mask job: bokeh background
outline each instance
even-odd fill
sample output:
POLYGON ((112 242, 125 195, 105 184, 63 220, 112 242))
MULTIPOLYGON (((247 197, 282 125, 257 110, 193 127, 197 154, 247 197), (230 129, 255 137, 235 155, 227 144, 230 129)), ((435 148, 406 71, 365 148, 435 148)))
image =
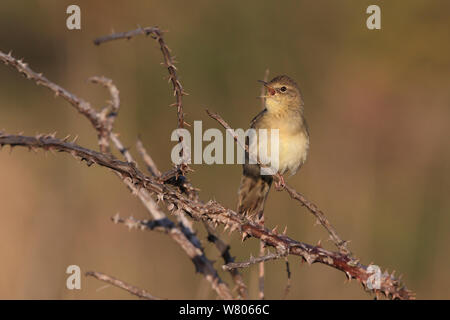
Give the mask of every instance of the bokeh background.
MULTIPOLYGON (((173 100, 159 48, 153 40, 143 37, 94 46, 92 40, 99 35, 157 25, 168 32, 164 37, 176 58, 182 83, 189 95, 185 99, 186 121, 202 120, 204 129, 220 126, 205 114, 205 107, 218 112, 235 128, 246 128, 250 120, 260 109, 258 82, 268 67, 271 75, 288 74, 298 81, 303 92, 311 135, 310 155, 305 167, 287 181, 323 209, 342 237, 351 240, 351 249, 365 264, 372 263, 404 275, 405 283, 423 299, 450 299, 450 197, 450 89, 449 1, 224 1, 219 2, 153 1, 30 1, 2 0, 0 7, 0 50, 25 59, 33 69, 99 107, 104 105, 108 95, 103 88, 85 82, 92 75, 104 75, 113 79, 120 89, 122 103, 115 129, 134 154, 136 137, 140 135, 162 171, 170 168, 171 134, 176 125, 175 109, 168 106, 173 100), (79 4, 82 12, 82 31, 68 31, 65 22, 67 5, 79 4), (383 29, 373 32, 366 28, 366 8, 371 4, 381 5, 383 29)), ((95 269, 146 289, 156 296, 171 298, 215 299, 215 295, 201 275, 195 274, 193 264, 170 238, 157 232, 128 231, 125 226, 111 224, 110 217, 118 212, 123 216, 149 218, 140 203, 110 171, 97 166, 89 168, 65 154, 36 154, 17 148, 10 154, 8 147, 0 151, 0 299, 134 299, 128 293, 92 278, 82 277, 82 290, 68 291, 65 286, 67 265, 80 265, 82 272, 95 269)), ((88 122, 63 100, 24 78, 10 68, 0 64, 0 127, 8 133, 22 132, 27 135, 57 132, 57 136, 78 135, 78 144, 96 149, 96 135, 88 122)), ((325 266, 301 264, 297 257, 291 257, 292 288, 288 297, 294 299, 369 299, 358 283, 344 284, 345 274, 325 266)), ((307 242, 326 241, 327 235, 308 212, 283 193, 272 191, 266 207, 266 223, 270 226, 288 227, 288 236, 307 242)), ((234 209, 241 170, 239 165, 194 165, 190 179, 200 188, 202 200, 213 198, 234 209)), ((285 264, 280 261, 267 263, 266 297, 276 299, 281 298, 286 281, 285 264)), ((237 234, 223 236, 232 246, 232 253, 241 261, 257 253, 258 243, 252 238, 242 245, 237 234)), ((254 299, 257 291, 257 266, 242 271, 254 299)), ((198 225, 207 253, 219 269, 221 261, 215 249, 205 241, 203 229, 198 225)), ((228 274, 220 272, 224 280, 231 282, 228 274)))

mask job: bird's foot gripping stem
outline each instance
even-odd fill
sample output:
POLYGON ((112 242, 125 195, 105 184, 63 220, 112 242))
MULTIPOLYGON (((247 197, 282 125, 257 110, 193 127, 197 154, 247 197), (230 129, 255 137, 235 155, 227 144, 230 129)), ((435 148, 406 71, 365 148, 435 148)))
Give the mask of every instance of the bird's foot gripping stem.
POLYGON ((277 191, 279 191, 283 190, 286 184, 285 185, 285 181, 283 175, 282 175, 278 173, 277 172, 278 181, 275 181, 275 187, 277 191))

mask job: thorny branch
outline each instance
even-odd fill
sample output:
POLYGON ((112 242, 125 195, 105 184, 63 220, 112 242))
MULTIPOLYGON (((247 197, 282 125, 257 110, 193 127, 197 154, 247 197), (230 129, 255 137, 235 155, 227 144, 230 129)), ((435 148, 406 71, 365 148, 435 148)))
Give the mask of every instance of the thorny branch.
POLYGON ((285 253, 284 255, 276 253, 270 253, 264 256, 254 257, 252 255, 248 261, 236 263, 232 262, 222 266, 223 270, 232 270, 238 268, 243 268, 248 267, 251 265, 271 260, 278 259, 283 256, 285 256, 285 253))
MULTIPOLYGON (((371 274, 366 267, 354 258, 325 216, 318 208, 289 186, 283 187, 291 196, 309 209, 330 234, 331 238, 339 248, 338 252, 326 250, 319 245, 313 246, 287 237, 286 233, 280 234, 275 229, 270 230, 259 224, 244 217, 212 200, 205 203, 198 199, 198 192, 183 175, 190 169, 182 165, 161 174, 141 144, 138 149, 152 176, 148 176, 139 170, 130 153, 123 146, 117 135, 112 131, 113 123, 119 109, 120 101, 117 89, 108 78, 100 77, 91 78, 91 82, 100 83, 109 90, 112 99, 108 106, 99 112, 92 108, 90 104, 31 70, 26 63, 0 51, 0 60, 13 67, 38 84, 48 88, 65 99, 90 121, 98 135, 100 152, 81 147, 73 142, 69 142, 67 137, 59 140, 53 135, 40 135, 33 137, 0 133, 0 148, 5 145, 26 147, 33 150, 39 149, 56 151, 68 153, 89 165, 96 164, 110 169, 121 178, 128 187, 141 201, 152 216, 153 220, 122 219, 116 215, 113 221, 142 229, 158 230, 168 233, 184 250, 192 260, 197 270, 202 273, 219 296, 224 299, 233 298, 228 287, 220 278, 211 263, 204 254, 203 249, 186 216, 196 221, 202 221, 213 229, 222 225, 231 232, 238 231, 244 239, 249 236, 259 239, 267 246, 275 248, 276 252, 260 258, 252 258, 257 262, 295 255, 300 257, 309 264, 320 263, 344 272, 349 279, 357 279, 366 290, 371 274), (111 154, 109 147, 110 139, 127 161, 119 160, 111 154), (178 217, 178 225, 169 220, 158 204, 164 203, 168 211, 178 217)), ((95 40, 96 44, 118 39, 127 39, 140 34, 150 35, 159 43, 174 91, 176 101, 179 129, 184 126, 184 119, 182 97, 185 93, 178 79, 173 61, 159 28, 151 27, 102 37, 95 40)), ((378 296, 381 292, 389 298, 412 299, 414 295, 399 279, 386 272, 381 275, 380 289, 370 290, 378 296)), ((91 271, 88 275, 118 286, 132 293, 145 298, 156 298, 143 290, 134 287, 114 278, 91 271)), ((215 240, 216 245, 227 264, 240 265, 231 261, 227 246, 223 242, 215 240)), ((232 130, 220 116, 207 112, 226 128, 232 130)), ((235 283, 239 284, 234 276, 235 283)))
MULTIPOLYGON (((207 238, 209 242, 213 242, 220 253, 223 259, 224 263, 228 264, 229 263, 234 263, 235 259, 230 253, 230 246, 223 242, 219 237, 215 231, 211 223, 203 221, 206 230, 208 234, 207 238)), ((245 284, 241 275, 237 269, 228 269, 236 285, 237 291, 238 289, 239 297, 243 299, 248 299, 247 287, 245 284)))
MULTIPOLYGON (((344 272, 349 279, 357 279, 366 289, 371 272, 367 271, 367 267, 346 254, 327 250, 318 245, 314 246, 289 238, 284 234, 280 234, 275 230, 271 231, 225 207, 213 200, 206 202, 190 199, 179 191, 151 177, 145 175, 132 163, 120 161, 102 153, 84 148, 72 143, 63 141, 50 136, 27 137, 19 135, 0 134, 0 145, 22 146, 34 149, 52 150, 70 153, 79 160, 84 161, 90 165, 95 163, 111 169, 119 174, 132 185, 139 190, 143 189, 156 196, 161 201, 165 202, 169 211, 173 213, 179 210, 183 210, 194 219, 198 221, 206 221, 214 224, 214 226, 223 225, 232 232, 239 231, 243 237, 250 236, 264 241, 267 246, 273 247, 280 253, 301 256, 308 264, 319 263, 324 264, 344 272)), ((372 291, 383 293, 389 298, 410 299, 414 297, 413 293, 405 287, 403 283, 392 274, 386 272, 381 275, 380 288, 372 291)))
POLYGON ((167 67, 169 75, 169 81, 173 84, 174 95, 176 98, 176 102, 172 106, 177 106, 178 128, 183 128, 185 123, 183 109, 182 97, 187 94, 184 90, 179 79, 176 71, 177 69, 174 64, 175 62, 170 54, 170 50, 166 44, 163 37, 163 32, 157 27, 146 27, 126 32, 116 33, 109 35, 100 37, 94 40, 94 45, 99 45, 106 42, 122 39, 130 39, 138 35, 149 35, 159 43, 164 59, 164 65, 167 67))
MULTIPOLYGON (((105 107, 100 113, 93 109, 89 103, 72 94, 65 89, 53 83, 46 78, 30 69, 27 64, 17 60, 9 54, 5 54, 0 51, 0 60, 6 64, 14 67, 28 78, 35 81, 38 85, 42 85, 55 92, 56 96, 60 95, 91 121, 98 134, 100 150, 104 153, 97 153, 101 156, 102 154, 110 159, 119 161, 110 153, 109 142, 110 138, 116 147, 125 158, 127 162, 136 167, 136 164, 128 150, 124 148, 117 134, 113 133, 112 130, 114 120, 117 115, 120 103, 119 92, 111 80, 104 77, 94 77, 89 80, 95 83, 99 83, 109 89, 112 100, 110 104, 111 110, 109 111, 105 107)), ((231 293, 227 285, 221 280, 213 266, 211 261, 206 257, 199 241, 191 228, 181 221, 178 229, 171 229, 169 236, 181 246, 194 263, 197 272, 200 272, 210 283, 212 287, 221 298, 226 299, 232 299, 231 293)), ((138 190, 128 179, 122 179, 129 189, 138 196, 141 201, 153 218, 161 220, 166 219, 170 221, 152 198, 150 194, 144 189, 138 190)), ((167 183, 176 185, 187 193, 191 195, 196 191, 187 181, 179 178, 167 175, 167 183)), ((178 167, 175 171, 177 176, 183 169, 183 167, 178 167)), ((63 141, 68 141, 68 136, 63 141)), ((82 147, 79 152, 83 153, 82 147)), ((92 165, 88 160, 87 164, 92 165)))
MULTIPOLYGON (((164 65, 168 68, 169 80, 173 86, 174 94, 176 101, 172 106, 177 106, 178 128, 183 128, 185 123, 183 110, 182 99, 183 95, 187 95, 182 86, 177 74, 177 69, 174 64, 175 62, 170 53, 170 50, 166 44, 162 35, 164 33, 157 27, 146 27, 126 32, 116 33, 109 35, 100 37, 94 40, 94 45, 99 45, 103 43, 115 40, 124 39, 128 40, 137 35, 149 35, 159 43, 164 60, 164 65)), ((155 176, 160 177, 170 184, 176 185, 186 194, 192 198, 198 198, 197 188, 196 190, 185 177, 185 173, 191 169, 184 163, 169 172, 163 178, 152 159, 148 154, 143 146, 142 142, 138 139, 137 148, 146 165, 149 172, 155 176)), ((233 272, 232 276, 238 288, 241 298, 246 296, 245 287, 240 276, 237 272, 233 272)), ((184 215, 182 212, 178 217, 179 220, 183 220, 185 225, 189 225, 188 220, 184 219, 184 215)), ((184 229, 188 232, 193 233, 192 227, 188 227, 184 229)), ((180 149, 180 156, 183 156, 184 148, 180 149)), ((181 135, 179 141, 183 143, 181 135)))
POLYGON ((169 76, 169 81, 172 82, 175 98, 176 96, 176 101, 173 105, 177 107, 178 123, 178 128, 183 128, 185 123, 183 110, 182 97, 187 94, 184 90, 178 77, 172 56, 170 54, 170 50, 166 44, 162 35, 164 33, 157 27, 146 27, 126 32, 116 33, 109 35, 100 37, 94 40, 94 44, 99 45, 106 42, 122 39, 130 39, 138 35, 149 35, 159 43, 164 59, 164 63, 168 70, 169 76))

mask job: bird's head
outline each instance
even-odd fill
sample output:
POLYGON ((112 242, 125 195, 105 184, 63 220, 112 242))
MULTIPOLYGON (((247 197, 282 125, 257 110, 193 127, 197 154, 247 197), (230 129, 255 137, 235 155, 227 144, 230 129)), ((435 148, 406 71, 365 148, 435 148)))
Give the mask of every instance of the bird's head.
POLYGON ((258 80, 263 83, 266 89, 265 102, 266 107, 269 112, 275 111, 273 112, 284 111, 290 109, 302 109, 303 105, 303 101, 301 95, 300 90, 296 82, 289 77, 285 75, 274 77, 270 82, 266 82, 261 80, 258 80))

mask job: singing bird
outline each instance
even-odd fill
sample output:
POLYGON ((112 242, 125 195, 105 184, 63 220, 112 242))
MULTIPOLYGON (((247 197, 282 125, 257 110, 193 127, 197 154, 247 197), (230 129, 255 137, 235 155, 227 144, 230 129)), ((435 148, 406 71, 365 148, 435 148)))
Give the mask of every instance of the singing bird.
MULTIPOLYGON (((295 174, 305 161, 307 157, 309 146, 309 136, 308 127, 304 115, 304 103, 298 86, 294 80, 285 75, 281 75, 274 78, 269 82, 258 80, 264 84, 266 91, 264 109, 251 122, 251 128, 255 129, 258 136, 259 129, 267 129, 269 136, 271 129, 278 129, 279 139, 279 148, 278 171, 282 179, 281 184, 284 184, 283 174, 289 171, 291 175, 295 174)), ((247 160, 243 166, 243 174, 240 185, 238 195, 238 212, 245 215, 252 215, 256 214, 260 220, 262 217, 265 202, 273 180, 273 175, 261 175, 261 167, 257 164, 249 164, 247 160)))

